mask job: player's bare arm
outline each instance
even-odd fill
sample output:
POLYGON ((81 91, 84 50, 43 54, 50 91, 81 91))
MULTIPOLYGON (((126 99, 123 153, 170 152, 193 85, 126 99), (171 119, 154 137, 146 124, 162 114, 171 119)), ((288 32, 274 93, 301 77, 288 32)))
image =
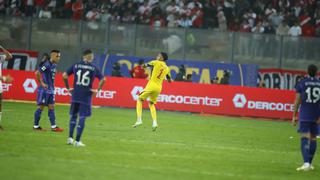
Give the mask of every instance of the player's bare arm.
POLYGON ((292 120, 292 125, 295 126, 296 126, 297 122, 297 114, 301 101, 301 97, 300 93, 297 93, 296 96, 294 106, 294 110, 292 120))
POLYGON ((43 81, 41 77, 41 74, 38 70, 34 73, 36 74, 36 78, 39 83, 43 88, 47 89, 48 87, 49 86, 45 83, 43 81))
POLYGON ((68 75, 65 71, 63 74, 63 80, 66 88, 69 92, 70 93, 71 93, 73 89, 71 88, 70 88, 68 80, 68 75))
POLYGON ((94 97, 102 88, 106 81, 104 77, 103 80, 102 78, 99 82, 98 88, 96 89, 91 89, 91 90, 93 94, 94 97))

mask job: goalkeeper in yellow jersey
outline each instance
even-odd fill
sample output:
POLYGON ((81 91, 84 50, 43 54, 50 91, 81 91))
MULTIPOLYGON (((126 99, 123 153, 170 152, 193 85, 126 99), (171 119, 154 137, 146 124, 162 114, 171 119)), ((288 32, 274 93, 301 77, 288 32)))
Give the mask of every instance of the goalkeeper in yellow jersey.
POLYGON ((137 101, 136 108, 137 116, 137 120, 133 127, 136 127, 142 124, 142 118, 141 120, 142 112, 142 102, 148 98, 150 99, 149 104, 149 106, 153 122, 152 129, 154 132, 158 126, 157 123, 157 118, 155 105, 157 100, 157 98, 160 93, 162 89, 162 85, 163 81, 165 78, 170 82, 171 82, 171 78, 170 71, 169 67, 166 65, 166 61, 168 58, 167 54, 163 52, 161 52, 157 57, 157 59, 152 61, 147 64, 147 66, 151 66, 153 68, 150 79, 143 91, 141 92, 137 101))

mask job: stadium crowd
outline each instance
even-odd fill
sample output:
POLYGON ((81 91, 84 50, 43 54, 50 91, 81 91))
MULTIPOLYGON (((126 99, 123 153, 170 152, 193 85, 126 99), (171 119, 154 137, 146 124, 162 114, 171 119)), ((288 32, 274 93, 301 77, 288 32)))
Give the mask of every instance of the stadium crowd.
POLYGON ((12 16, 30 16, 42 18, 71 18, 75 20, 83 19, 95 22, 105 22, 109 21, 116 22, 146 24, 156 27, 166 27, 208 28, 217 29, 223 31, 234 31, 298 36, 320 36, 320 1, 314 0, 0 0, 0 14, 12 16))

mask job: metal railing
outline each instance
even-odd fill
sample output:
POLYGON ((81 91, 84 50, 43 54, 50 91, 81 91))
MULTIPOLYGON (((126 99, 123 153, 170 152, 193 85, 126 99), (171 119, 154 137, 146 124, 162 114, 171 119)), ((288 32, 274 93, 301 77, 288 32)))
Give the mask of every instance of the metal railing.
POLYGON ((247 64, 252 63, 257 64, 263 68, 277 68, 300 69, 304 70, 308 64, 312 63, 316 64, 320 62, 320 38, 306 38, 302 37, 296 38, 285 36, 231 32, 219 32, 214 30, 194 29, 172 28, 157 28, 144 25, 130 24, 101 23, 82 21, 75 21, 63 19, 36 19, 16 17, 0 17, 0 41, 9 48, 14 49, 20 49, 35 50, 41 52, 47 52, 53 49, 58 49, 62 50, 62 64, 61 69, 73 63, 79 59, 83 49, 90 48, 99 53, 105 53, 138 56, 145 57, 154 56, 160 51, 164 51, 168 52, 171 59, 189 60, 198 61, 215 61, 231 63, 243 63, 247 64))

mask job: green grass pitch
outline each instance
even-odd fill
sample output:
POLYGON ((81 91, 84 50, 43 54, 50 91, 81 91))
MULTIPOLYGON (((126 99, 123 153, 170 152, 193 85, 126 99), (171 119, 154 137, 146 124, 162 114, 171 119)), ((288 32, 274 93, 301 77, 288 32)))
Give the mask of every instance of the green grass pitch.
MULTIPOLYGON (((78 148, 66 145, 69 118, 68 111, 70 106, 56 105, 56 114, 58 125, 66 129, 64 133, 43 132, 34 132, 32 129, 35 104, 6 102, 3 105, 3 115, 2 123, 6 130, 0 133, 0 180, 7 180, 117 180, 115 179, 142 180, 146 179, 155 180, 179 179, 186 180, 212 179, 223 180, 227 179, 234 180, 245 180, 266 179, 285 180, 306 179, 311 180, 320 178, 320 163, 318 151, 314 161, 315 170, 311 172, 296 172, 295 168, 302 164, 299 148, 299 137, 294 127, 287 122, 280 122, 257 120, 233 117, 209 116, 203 116, 195 114, 170 112, 158 112, 159 127, 155 133, 151 131, 150 111, 144 111, 143 118, 144 122, 143 126, 135 129, 131 127, 135 120, 135 109, 101 108, 93 109, 93 116, 87 120, 82 140, 88 146, 84 148, 78 148)), ((49 123, 47 116, 47 109, 42 113, 41 126, 48 129, 49 123)))

